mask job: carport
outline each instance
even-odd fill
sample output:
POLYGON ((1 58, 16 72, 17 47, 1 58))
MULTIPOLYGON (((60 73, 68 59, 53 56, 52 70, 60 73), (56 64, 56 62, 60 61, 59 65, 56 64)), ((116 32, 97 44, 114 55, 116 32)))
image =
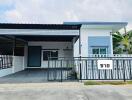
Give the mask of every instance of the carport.
MULTIPOLYGON (((0 67, 0 83, 6 82, 4 83, 25 82, 42 82, 47 81, 48 69, 48 55, 50 51, 50 58, 51 56, 59 58, 58 57, 60 56, 73 57, 73 54, 74 44, 79 38, 79 33, 80 25, 69 25, 57 24, 59 25, 53 24, 0 24, 0 53, 2 60, 0 63, 2 64, 0 67), (47 53, 46 55, 43 53, 47 53)), ((52 78, 54 81, 54 73, 52 73, 52 78)), ((60 71, 58 75, 59 77, 60 75, 60 71)))

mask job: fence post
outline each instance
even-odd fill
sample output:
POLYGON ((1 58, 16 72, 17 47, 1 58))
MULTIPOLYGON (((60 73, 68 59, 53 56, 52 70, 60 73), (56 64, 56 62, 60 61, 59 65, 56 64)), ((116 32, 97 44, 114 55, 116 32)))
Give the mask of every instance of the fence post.
POLYGON ((54 78, 54 80, 57 80, 57 69, 56 64, 56 60, 53 61, 54 66, 55 70, 54 68, 54 74, 53 72, 54 78))
POLYGON ((80 79, 82 83, 82 74, 81 63, 81 58, 79 64, 80 62, 80 79))
POLYGON ((48 67, 47 78, 48 82, 49 80, 49 65, 50 67, 49 61, 49 57, 48 60, 48 67))
POLYGON ((88 75, 87 68, 87 60, 85 60, 86 66, 85 64, 86 68, 86 79, 88 79, 87 73, 88 75))
POLYGON ((92 79, 94 79, 94 67, 93 69, 94 65, 94 60, 96 59, 92 60, 91 61, 92 72, 92 79))
POLYGON ((62 59, 61 61, 61 83, 62 81, 62 59))
POLYGON ((123 60, 123 78, 124 82, 126 82, 125 75, 125 60, 123 60))
POLYGON ((82 83, 82 73, 81 66, 81 62, 80 65, 80 79, 82 83))
POLYGON ((116 64, 117 72, 118 80, 119 78, 119 62, 120 61, 116 60, 116 64))
POLYGON ((128 70, 130 70, 129 75, 130 75, 130 79, 132 79, 132 74, 131 70, 132 72, 131 66, 132 68, 131 64, 131 60, 129 60, 129 65, 130 69, 128 70))

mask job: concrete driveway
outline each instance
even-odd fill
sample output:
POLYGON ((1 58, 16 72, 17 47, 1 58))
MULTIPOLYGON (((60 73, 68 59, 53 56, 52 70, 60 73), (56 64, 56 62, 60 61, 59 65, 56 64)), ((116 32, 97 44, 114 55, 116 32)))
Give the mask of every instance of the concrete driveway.
POLYGON ((0 84, 0 100, 132 100, 132 85, 118 86, 107 85, 97 86, 85 86, 81 83, 75 82, 65 82, 63 83, 32 83, 14 84, 0 84))

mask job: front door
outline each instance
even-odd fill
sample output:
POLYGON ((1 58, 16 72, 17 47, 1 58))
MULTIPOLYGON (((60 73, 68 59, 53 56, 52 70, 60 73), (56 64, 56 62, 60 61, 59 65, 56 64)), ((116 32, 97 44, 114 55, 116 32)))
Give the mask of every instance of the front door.
POLYGON ((41 46, 29 46, 28 49, 28 67, 41 67, 41 46))
POLYGON ((42 59, 41 57, 42 63, 42 67, 44 68, 48 68, 48 60, 50 57, 50 60, 57 60, 58 58, 58 51, 56 50, 42 50, 42 59))

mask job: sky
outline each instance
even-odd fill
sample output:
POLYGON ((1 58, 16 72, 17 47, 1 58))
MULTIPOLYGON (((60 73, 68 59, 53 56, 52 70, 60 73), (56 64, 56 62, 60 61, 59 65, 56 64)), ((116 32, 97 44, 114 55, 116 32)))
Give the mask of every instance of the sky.
POLYGON ((85 21, 90 22, 95 21, 99 22, 101 21, 106 22, 111 21, 124 22, 128 22, 127 31, 131 30, 132 28, 132 0, 0 0, 0 23, 34 23, 53 24, 60 24, 67 21, 85 21))

